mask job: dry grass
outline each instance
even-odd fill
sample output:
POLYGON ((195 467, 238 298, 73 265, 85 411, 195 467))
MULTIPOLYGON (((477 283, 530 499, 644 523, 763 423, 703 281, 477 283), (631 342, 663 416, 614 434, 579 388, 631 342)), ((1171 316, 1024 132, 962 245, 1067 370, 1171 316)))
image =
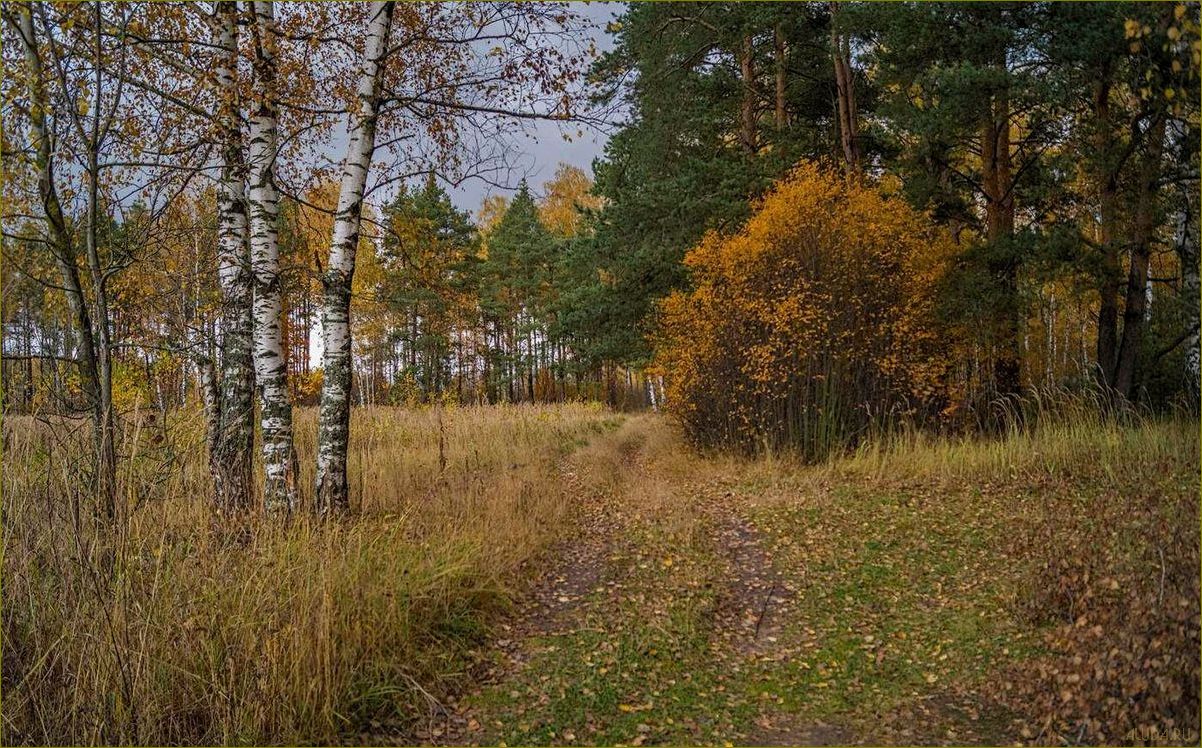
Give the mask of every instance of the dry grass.
POLYGON ((753 459, 741 460, 718 454, 709 457, 723 463, 726 471, 738 470, 748 482, 770 482, 785 472, 810 484, 917 481, 954 484, 981 479, 996 482, 1049 476, 1115 480, 1121 472, 1145 474, 1165 460, 1171 461, 1198 450, 1198 414, 1182 410, 1156 416, 1138 411, 1103 415, 1105 409, 1098 397, 1060 391, 1038 391, 1006 410, 997 420, 1005 425, 993 436, 975 431, 941 434, 903 422, 864 441, 858 448, 813 465, 791 452, 766 452, 753 459))
MULTIPOLYGON (((180 413, 165 425, 143 417, 128 429, 120 483, 126 509, 120 532, 96 527, 79 486, 79 435, 64 435, 65 425, 9 416, 4 423, 4 490, 3 743, 132 744, 334 741, 350 732, 401 728, 460 676, 467 651, 480 641, 492 614, 504 607, 522 564, 537 556, 563 529, 569 508, 556 475, 558 458, 588 438, 612 428, 615 417, 595 407, 579 406, 407 411, 382 408, 355 411, 349 473, 360 511, 353 519, 320 526, 303 518, 286 526, 216 520, 210 512, 199 416, 180 413)), ((314 413, 299 413, 297 446, 302 465, 312 465, 314 413)))

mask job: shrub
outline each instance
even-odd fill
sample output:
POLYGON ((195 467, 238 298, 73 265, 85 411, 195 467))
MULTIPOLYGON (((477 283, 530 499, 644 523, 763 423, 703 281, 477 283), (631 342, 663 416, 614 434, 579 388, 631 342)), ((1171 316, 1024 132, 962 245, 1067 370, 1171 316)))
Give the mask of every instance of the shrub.
POLYGON ((935 284, 952 249, 951 238, 900 199, 816 164, 803 163, 771 191, 742 229, 733 235, 708 234, 685 258, 694 286, 661 302, 656 365, 665 373, 667 405, 680 419, 689 438, 702 446, 732 446, 744 451, 791 446, 812 459, 853 444, 887 416, 925 416, 939 407, 946 364, 933 312, 935 284))

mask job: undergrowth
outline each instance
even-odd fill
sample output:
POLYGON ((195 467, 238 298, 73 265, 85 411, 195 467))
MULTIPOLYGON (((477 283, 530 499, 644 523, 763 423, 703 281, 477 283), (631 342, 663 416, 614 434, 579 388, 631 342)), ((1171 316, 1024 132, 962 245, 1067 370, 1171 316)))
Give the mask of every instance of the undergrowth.
MULTIPOLYGON (((817 466, 780 453, 747 458, 691 452, 663 417, 620 418, 583 406, 357 412, 350 460, 356 515, 324 526, 301 517, 287 526, 217 520, 209 510, 199 419, 180 413, 166 424, 145 422, 122 463, 122 520, 117 531, 96 525, 79 496, 78 449, 59 424, 9 417, 4 421, 3 740, 7 743, 311 743, 403 736, 447 704, 467 704, 468 738, 529 743, 851 742, 1180 744, 1197 741, 1199 718, 1199 428, 1194 415, 1102 417, 1084 400, 1048 399, 988 438, 899 433, 817 466), (496 625, 535 614, 514 604, 514 593, 553 567, 550 545, 568 539, 589 545, 598 585, 522 646, 526 665, 490 686, 473 680, 496 625), (584 539, 575 512, 584 503, 608 532, 584 539), (767 618, 768 639, 751 635, 741 611, 767 618)), ((311 463, 313 412, 300 412, 301 465, 311 463)))

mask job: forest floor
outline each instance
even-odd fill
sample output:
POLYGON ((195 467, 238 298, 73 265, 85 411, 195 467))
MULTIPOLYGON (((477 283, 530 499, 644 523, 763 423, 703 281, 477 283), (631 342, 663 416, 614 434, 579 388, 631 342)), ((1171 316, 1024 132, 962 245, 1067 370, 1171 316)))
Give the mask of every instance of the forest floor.
POLYGON ((692 455, 662 419, 648 415, 629 418, 618 430, 563 458, 558 469, 575 502, 576 528, 538 567, 538 576, 476 657, 468 689, 443 703, 405 740, 446 744, 690 744, 809 745, 840 744, 1009 744, 1050 738, 995 697, 1040 649, 1041 623, 1022 616, 1023 583, 1042 556, 1024 557, 1022 518, 1118 491, 1196 493, 1197 443, 1187 441, 1164 485, 1127 488, 1111 460, 1082 449, 1077 458, 1105 466, 1113 485, 1089 471, 1073 477, 1078 464, 1047 445, 995 445, 909 454, 863 458, 825 469, 692 455))

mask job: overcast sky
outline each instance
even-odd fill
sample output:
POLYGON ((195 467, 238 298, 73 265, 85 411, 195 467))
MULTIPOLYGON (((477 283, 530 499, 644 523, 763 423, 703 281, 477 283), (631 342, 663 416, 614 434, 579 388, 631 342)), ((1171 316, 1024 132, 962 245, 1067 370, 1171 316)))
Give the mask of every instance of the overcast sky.
MULTIPOLYGON (((558 164, 564 162, 580 167, 591 175, 591 164, 594 158, 601 155, 607 138, 604 134, 586 129, 582 138, 573 138, 571 142, 565 141, 556 122, 538 121, 528 128, 529 134, 515 136, 515 153, 514 158, 515 180, 525 174, 532 189, 541 192, 541 185, 552 177, 558 164)), ((624 10, 624 2, 576 2, 577 10, 596 24, 591 32, 599 54, 609 50, 613 47, 611 36, 605 32, 606 24, 624 10)), ((458 208, 476 213, 484 197, 491 194, 511 194, 513 189, 502 189, 478 179, 472 179, 457 187, 447 189, 458 208)), ((570 127, 573 134, 577 127, 570 127)))

